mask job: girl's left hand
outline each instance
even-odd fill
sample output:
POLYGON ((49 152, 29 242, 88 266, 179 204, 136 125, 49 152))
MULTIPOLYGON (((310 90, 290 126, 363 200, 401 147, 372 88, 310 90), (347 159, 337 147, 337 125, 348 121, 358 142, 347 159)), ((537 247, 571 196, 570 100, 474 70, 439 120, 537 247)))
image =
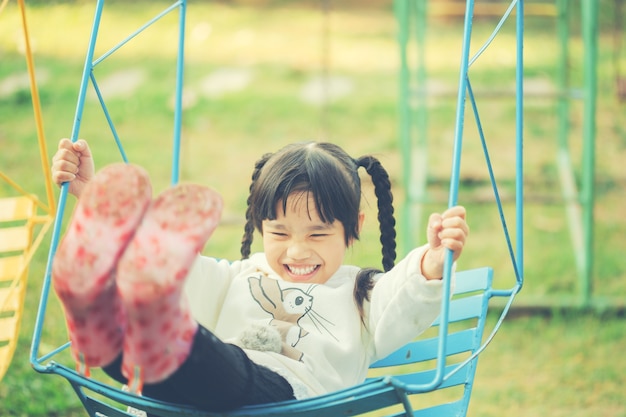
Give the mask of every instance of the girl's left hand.
POLYGON ((429 248, 424 256, 422 260, 422 272, 427 279, 440 279, 443 274, 443 269, 445 258, 446 249, 452 250, 453 254, 453 260, 457 260, 462 253, 469 231, 469 227, 466 221, 466 209, 462 206, 455 206, 441 213, 433 213, 429 218, 427 233, 429 248))

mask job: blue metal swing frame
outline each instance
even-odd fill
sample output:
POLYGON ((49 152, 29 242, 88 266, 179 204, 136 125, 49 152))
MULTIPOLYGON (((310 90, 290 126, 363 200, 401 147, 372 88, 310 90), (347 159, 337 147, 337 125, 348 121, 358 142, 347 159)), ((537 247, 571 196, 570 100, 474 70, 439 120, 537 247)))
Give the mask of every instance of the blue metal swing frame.
MULTIPOLYGON (((53 359, 69 347, 69 342, 40 357, 41 338, 51 283, 51 266, 60 236, 68 190, 67 184, 62 185, 31 348, 30 361, 36 372, 61 375, 71 384, 90 416, 123 417, 133 416, 126 410, 129 406, 160 417, 189 416, 199 417, 222 416, 244 417, 249 416, 354 416, 383 409, 387 416, 465 416, 469 405, 478 357, 495 336, 523 283, 523 184, 522 161, 523 92, 522 88, 523 0, 513 0, 491 37, 473 58, 469 54, 474 5, 474 0, 466 0, 463 43, 461 57, 449 206, 457 204, 466 97, 470 99, 486 160, 516 278, 515 285, 509 289, 499 290, 492 287, 493 270, 489 267, 456 272, 456 285, 453 295, 451 289, 452 258, 449 252, 444 272, 444 293, 439 320, 433 325, 438 335, 412 342, 384 359, 372 365, 372 371, 384 375, 371 378, 354 387, 310 399, 245 407, 229 413, 210 413, 179 405, 166 403, 128 393, 97 380, 86 377, 53 359), (470 83, 469 68, 487 47, 515 8, 517 12, 516 133, 516 221, 517 251, 513 248, 506 223, 484 136, 477 106, 470 83), (446 399, 437 404, 414 409, 414 404, 422 404, 420 396, 455 387, 462 387, 453 400, 446 399), (490 335, 484 335, 490 300, 494 297, 505 297, 506 301, 490 335)), ((77 140, 88 84, 92 83, 123 159, 127 161, 124 150, 99 89, 93 69, 99 63, 162 17, 176 9, 179 13, 179 48, 177 68, 173 145, 172 184, 178 183, 182 102, 186 0, 177 1, 95 61, 94 52, 105 0, 98 0, 79 93, 71 140, 77 140)), ((407 10, 401 6, 410 0, 396 0, 399 10, 407 10)))

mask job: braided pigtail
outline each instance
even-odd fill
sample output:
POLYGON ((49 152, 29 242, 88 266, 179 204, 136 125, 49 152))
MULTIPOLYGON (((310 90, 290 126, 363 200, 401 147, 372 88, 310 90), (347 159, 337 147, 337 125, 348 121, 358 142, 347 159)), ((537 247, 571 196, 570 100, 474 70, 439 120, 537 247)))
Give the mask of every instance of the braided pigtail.
MULTIPOLYGON (((378 203, 378 217, 381 235, 380 239, 382 246, 382 263, 385 272, 389 271, 394 265, 396 256, 396 239, 395 222, 391 185, 387 171, 383 167, 379 160, 372 156, 363 156, 355 161, 358 167, 364 167, 371 177, 373 182, 378 203)), ((363 305, 366 300, 369 300, 369 295, 374 286, 374 276, 382 271, 375 268, 366 268, 361 270, 357 276, 354 289, 354 298, 363 324, 365 327, 363 305)))
POLYGON ((380 228, 380 241, 382 245, 382 264, 385 272, 390 270, 394 265, 396 257, 396 232, 395 228, 396 222, 394 215, 393 198, 391 190, 391 185, 388 174, 378 159, 372 156, 365 156, 360 158, 356 161, 359 166, 364 167, 372 179, 375 189, 378 205, 378 217, 380 228))
POLYGON ((247 200, 246 219, 240 252, 242 256, 242 259, 247 259, 250 255, 254 235, 255 223, 253 216, 253 210, 251 202, 252 200, 252 192, 262 169, 272 154, 264 154, 261 159, 256 162, 252 176, 252 181, 249 189, 250 193, 247 200))

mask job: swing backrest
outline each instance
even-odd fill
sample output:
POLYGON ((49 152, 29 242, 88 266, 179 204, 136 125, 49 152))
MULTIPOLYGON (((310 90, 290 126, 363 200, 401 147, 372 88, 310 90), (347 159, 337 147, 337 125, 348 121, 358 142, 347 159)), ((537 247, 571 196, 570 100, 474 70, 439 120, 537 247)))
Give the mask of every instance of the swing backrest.
POLYGON ((432 325, 430 337, 424 335, 417 340, 408 344, 382 360, 372 365, 372 372, 394 373, 393 378, 399 383, 406 384, 405 390, 415 407, 414 416, 466 416, 478 360, 478 355, 474 355, 482 345, 485 326, 491 294, 493 270, 486 267, 458 272, 453 298, 450 305, 448 321, 449 328, 446 342, 444 379, 434 391, 421 392, 421 388, 436 378, 435 362, 437 358, 440 340, 438 336, 439 319, 432 325))
POLYGON ((34 224, 32 220, 37 214, 37 209, 34 199, 25 196, 21 197, 0 198, 0 381, 8 369, 16 348, 22 315, 28 275, 28 258, 31 251, 34 224))
POLYGON ((192 416, 196 417, 221 416, 243 417, 248 416, 355 416, 377 410, 376 416, 389 416, 406 415, 418 417, 437 416, 466 416, 474 379, 478 356, 471 356, 481 347, 490 298, 493 273, 491 267, 456 272, 456 285, 449 312, 449 329, 446 346, 446 362, 443 381, 439 386, 424 392, 423 386, 434 380, 440 338, 436 335, 439 322, 435 322, 426 335, 408 344, 387 357, 373 364, 371 368, 371 377, 362 384, 337 392, 310 399, 247 407, 228 413, 209 413, 174 404, 169 404, 133 395, 93 379, 86 378, 71 369, 53 362, 48 371, 65 377, 73 386, 90 416, 125 417, 135 415, 128 411, 128 406, 149 412, 150 416, 169 417, 192 416))

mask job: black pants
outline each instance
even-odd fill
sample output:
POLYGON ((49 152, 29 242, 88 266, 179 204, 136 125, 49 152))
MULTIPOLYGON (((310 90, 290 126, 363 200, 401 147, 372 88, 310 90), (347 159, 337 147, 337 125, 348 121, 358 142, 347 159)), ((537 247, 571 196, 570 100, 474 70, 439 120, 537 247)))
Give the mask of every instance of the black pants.
MULTIPOLYGON (((283 377, 267 368, 252 362, 238 346, 222 342, 208 330, 199 325, 189 356, 179 369, 166 379, 158 383, 144 385, 142 395, 163 401, 180 404, 190 405, 206 411, 227 411, 246 405, 260 404, 294 399, 294 394, 291 386, 283 377)), ((121 383, 126 384, 128 380, 121 374, 122 355, 103 369, 109 376, 121 383)))

